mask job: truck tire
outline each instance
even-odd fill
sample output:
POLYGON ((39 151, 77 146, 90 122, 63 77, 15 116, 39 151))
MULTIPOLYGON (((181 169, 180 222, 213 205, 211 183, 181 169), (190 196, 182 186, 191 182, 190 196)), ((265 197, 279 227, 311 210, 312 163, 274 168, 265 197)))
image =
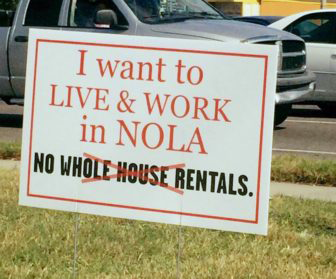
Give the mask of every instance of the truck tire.
POLYGON ((332 116, 336 116, 336 102, 322 102, 324 103, 319 103, 318 105, 321 110, 327 114, 332 116))
POLYGON ((292 105, 290 104, 283 104, 281 105, 276 105, 275 108, 274 123, 274 127, 278 126, 279 125, 285 121, 291 111, 292 105))

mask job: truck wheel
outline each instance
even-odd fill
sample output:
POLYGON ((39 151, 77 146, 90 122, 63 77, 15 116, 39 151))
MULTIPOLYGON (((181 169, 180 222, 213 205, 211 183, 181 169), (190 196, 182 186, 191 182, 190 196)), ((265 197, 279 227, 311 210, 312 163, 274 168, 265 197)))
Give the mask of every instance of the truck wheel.
POLYGON ((292 106, 291 104, 285 104, 281 105, 276 105, 275 108, 274 123, 274 127, 278 126, 279 125, 285 121, 289 114, 291 110, 292 106))
POLYGON ((318 104, 319 108, 324 112, 330 115, 335 116, 336 116, 336 102, 325 102, 318 104))

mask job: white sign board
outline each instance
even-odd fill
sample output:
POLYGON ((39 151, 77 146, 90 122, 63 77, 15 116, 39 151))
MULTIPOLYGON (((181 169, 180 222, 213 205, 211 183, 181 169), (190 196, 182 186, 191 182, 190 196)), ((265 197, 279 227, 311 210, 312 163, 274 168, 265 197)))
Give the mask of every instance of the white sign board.
POLYGON ((263 234, 267 233, 271 153, 277 60, 277 48, 269 46, 171 39, 43 30, 30 30, 24 113, 22 160, 19 204, 30 206, 190 226, 263 234))

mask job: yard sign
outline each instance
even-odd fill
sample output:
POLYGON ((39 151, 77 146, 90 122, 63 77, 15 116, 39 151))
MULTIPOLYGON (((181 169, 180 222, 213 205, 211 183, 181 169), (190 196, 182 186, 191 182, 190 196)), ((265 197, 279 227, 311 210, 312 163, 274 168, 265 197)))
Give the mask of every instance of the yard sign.
POLYGON ((21 205, 141 220, 242 232, 263 234, 267 233, 271 152, 277 61, 277 48, 270 46, 243 44, 231 44, 211 41, 171 39, 35 29, 30 31, 25 96, 20 199, 21 205))

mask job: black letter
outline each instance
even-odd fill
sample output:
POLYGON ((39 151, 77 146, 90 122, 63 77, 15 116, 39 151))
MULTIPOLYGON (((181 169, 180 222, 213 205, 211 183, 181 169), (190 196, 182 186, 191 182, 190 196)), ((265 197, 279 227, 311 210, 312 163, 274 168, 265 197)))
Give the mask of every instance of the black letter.
POLYGON ((238 189, 238 191, 239 195, 244 196, 247 194, 248 190, 246 185, 247 184, 243 183, 248 181, 248 177, 245 175, 240 175, 238 181, 239 179, 239 183, 242 189, 238 189))
POLYGON ((64 175, 69 176, 70 172, 71 165, 72 159, 72 157, 70 156, 68 156, 68 162, 65 162, 64 154, 63 156, 62 154, 61 159, 61 175, 64 175))
POLYGON ((219 180, 217 192, 218 193, 222 192, 220 191, 222 190, 225 195, 227 192, 226 181, 225 177, 225 173, 221 173, 219 180))
POLYGON ((42 152, 39 159, 39 154, 37 153, 35 153, 34 164, 34 172, 37 172, 39 167, 39 172, 43 173, 44 156, 44 152, 43 154, 42 152))
POLYGON ((237 193, 238 192, 233 189, 234 184, 233 186, 234 182, 234 174, 230 174, 229 179, 229 194, 232 195, 236 195, 237 193))
POLYGON ((196 173, 194 172, 196 171, 192 169, 188 169, 187 172, 187 180, 186 189, 190 190, 194 190, 194 186, 191 185, 191 183, 193 180, 192 174, 196 173))
POLYGON ((184 188, 184 183, 185 185, 184 181, 185 171, 182 169, 176 169, 175 180, 175 188, 185 189, 184 188))
POLYGON ((215 192, 215 184, 216 176, 218 176, 218 172, 211 172, 213 171, 209 172, 209 174, 211 177, 211 192, 215 192))
POLYGON ((108 165, 112 162, 108 160, 104 160, 103 175, 103 179, 106 180, 110 180, 110 178, 107 178, 107 175, 109 171, 109 167, 108 165))

